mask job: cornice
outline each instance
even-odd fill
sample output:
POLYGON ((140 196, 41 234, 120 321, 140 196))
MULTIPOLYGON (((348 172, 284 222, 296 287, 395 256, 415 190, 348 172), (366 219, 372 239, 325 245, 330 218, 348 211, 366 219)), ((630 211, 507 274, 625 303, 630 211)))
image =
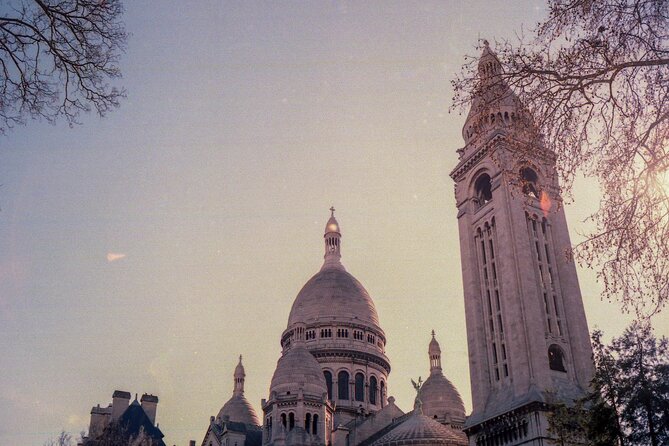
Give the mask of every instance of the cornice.
POLYGON ((385 370, 388 375, 391 371, 391 367, 389 361, 385 356, 381 356, 374 354, 356 351, 341 349, 325 349, 321 350, 310 350, 310 353, 320 362, 324 360, 340 359, 345 358, 349 360, 358 360, 364 363, 365 362, 376 364, 385 370))

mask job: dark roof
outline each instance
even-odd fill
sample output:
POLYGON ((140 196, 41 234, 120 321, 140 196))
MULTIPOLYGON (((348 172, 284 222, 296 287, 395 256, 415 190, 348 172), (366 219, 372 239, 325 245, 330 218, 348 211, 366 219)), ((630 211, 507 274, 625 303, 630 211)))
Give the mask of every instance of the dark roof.
POLYGON ((128 408, 119 419, 119 423, 124 426, 128 435, 134 437, 139 434, 141 427, 147 436, 157 441, 159 446, 166 446, 162 439, 164 435, 158 427, 154 426, 139 403, 135 400, 128 408))

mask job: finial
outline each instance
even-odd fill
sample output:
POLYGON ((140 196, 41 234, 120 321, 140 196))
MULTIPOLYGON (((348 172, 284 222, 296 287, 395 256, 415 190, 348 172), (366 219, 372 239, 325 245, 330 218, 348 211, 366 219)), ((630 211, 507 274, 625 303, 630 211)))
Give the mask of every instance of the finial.
POLYGON ((489 41, 487 39, 483 39, 483 43, 485 47, 489 47, 489 41))
MULTIPOLYGON (((240 353, 239 358, 239 362, 241 365, 242 360, 242 356, 240 353)), ((434 336, 434 331, 433 334, 434 336)))
POLYGON ((435 337, 435 333, 434 329, 432 329, 431 333, 433 340, 435 337))
POLYGON ((332 206, 328 209, 331 211, 331 217, 335 217, 334 216, 335 209, 334 206, 332 206))

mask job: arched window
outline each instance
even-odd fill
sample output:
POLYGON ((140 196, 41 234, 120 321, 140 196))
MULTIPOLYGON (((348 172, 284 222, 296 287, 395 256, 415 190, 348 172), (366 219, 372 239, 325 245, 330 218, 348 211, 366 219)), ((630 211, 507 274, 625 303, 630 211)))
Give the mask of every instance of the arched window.
POLYGON ((376 404, 377 399, 377 395, 378 385, 376 377, 372 376, 370 377, 369 394, 369 400, 370 404, 376 404))
POLYGON ((364 375, 361 373, 357 373, 355 376, 355 401, 364 401, 364 380, 365 382, 364 375))
POLYGON ((384 403, 385 389, 385 384, 383 380, 380 383, 380 403, 383 407, 384 403))
POLYGON ((307 413, 305 417, 305 424, 304 424, 306 432, 309 433, 311 432, 311 414, 309 413, 307 413))
POLYGON ((333 399, 332 393, 333 381, 332 377, 332 373, 328 371, 324 371, 324 375, 326 383, 328 399, 331 400, 333 399))
POLYGON ((535 198, 539 198, 538 187, 538 175, 532 168, 526 167, 520 170, 522 183, 523 193, 527 195, 535 198))
POLYGON ((313 416, 312 427, 312 433, 313 435, 317 435, 318 433, 318 414, 314 414, 313 416))
POLYGON ((290 412, 289 415, 289 425, 288 429, 289 431, 295 428, 295 418, 294 413, 290 412))
POLYGON ((287 423, 286 414, 284 413, 281 414, 281 420, 282 426, 285 430, 287 427, 287 423))
POLYGON ((557 344, 553 344, 549 347, 548 352, 549 366, 551 370, 563 372, 567 371, 564 364, 564 354, 561 348, 557 344))
POLYGON ((491 179, 489 175, 484 173, 479 176, 475 182, 475 187, 476 197, 481 205, 485 204, 492 200, 492 190, 491 179))
POLYGON ((338 374, 338 399, 343 400, 349 400, 349 376, 348 372, 344 371, 340 371, 338 374))

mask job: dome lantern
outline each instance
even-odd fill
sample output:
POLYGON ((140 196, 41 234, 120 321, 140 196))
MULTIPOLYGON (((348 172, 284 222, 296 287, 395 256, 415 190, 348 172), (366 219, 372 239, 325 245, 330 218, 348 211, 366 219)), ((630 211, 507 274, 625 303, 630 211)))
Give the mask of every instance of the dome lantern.
POLYGON ((234 382, 233 395, 237 396, 241 396, 244 394, 244 390, 245 372, 244 368, 242 364, 242 355, 240 354, 239 358, 239 362, 235 369, 234 376, 234 382))
POLYGON ((343 269, 343 265, 340 263, 341 255, 341 234, 339 225, 334 215, 335 207, 330 207, 331 215, 328 221, 327 221, 324 233, 324 242, 325 246, 324 263, 322 269, 331 268, 339 268, 343 269))
POLYGON ((430 374, 441 373, 442 369, 441 364, 441 352, 439 344, 435 337, 435 333, 432 329, 432 338, 429 344, 428 352, 430 364, 430 374))

